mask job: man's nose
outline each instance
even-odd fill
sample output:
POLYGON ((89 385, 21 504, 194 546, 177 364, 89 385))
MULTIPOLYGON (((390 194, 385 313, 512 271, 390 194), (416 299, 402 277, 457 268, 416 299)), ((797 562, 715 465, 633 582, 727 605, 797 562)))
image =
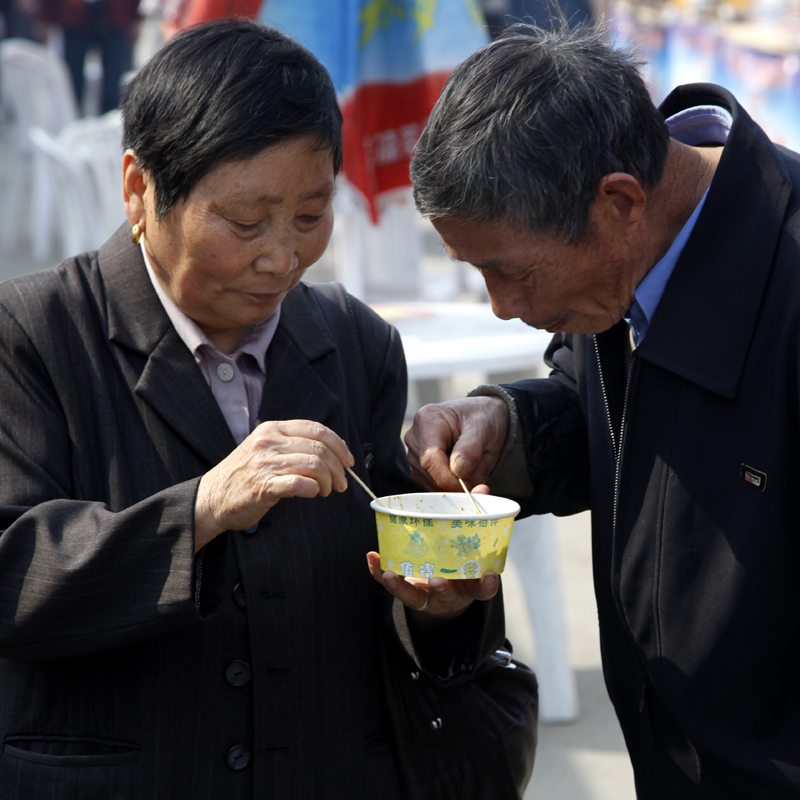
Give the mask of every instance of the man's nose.
POLYGON ((509 281, 501 275, 487 271, 483 275, 490 298, 493 312, 500 319, 508 320, 523 317, 528 306, 528 298, 524 287, 513 281, 509 281))

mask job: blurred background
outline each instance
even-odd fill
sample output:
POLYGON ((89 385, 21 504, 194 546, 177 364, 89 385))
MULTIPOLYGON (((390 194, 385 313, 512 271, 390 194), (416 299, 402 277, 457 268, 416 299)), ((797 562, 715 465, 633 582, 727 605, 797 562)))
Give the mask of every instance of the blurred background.
MULTIPOLYGON (((56 265, 65 257, 98 247, 125 219, 122 205, 119 94, 127 78, 170 37, 184 27, 211 18, 242 15, 282 29, 314 51, 330 71, 340 97, 345 123, 345 164, 335 200, 336 227, 328 252, 306 275, 311 282, 339 280, 399 329, 407 355, 410 383, 407 425, 421 404, 461 396, 480 382, 505 382, 542 373, 542 354, 549 335, 493 317, 479 273, 446 257, 433 228, 416 214, 408 183, 408 164, 413 146, 447 75, 457 63, 517 20, 548 26, 556 15, 572 21, 604 19, 613 43, 637 50, 655 102, 681 83, 709 81, 729 88, 774 141, 800 150, 800 0, 564 0, 558 5, 548 0, 121 0, 0 0, 0 280, 56 265)), ((537 765, 525 800, 632 800, 635 796, 626 748, 603 685, 592 582, 588 514, 562 519, 547 517, 518 522, 504 579, 508 611, 508 631, 518 658, 536 667, 541 687, 541 725, 537 765)))

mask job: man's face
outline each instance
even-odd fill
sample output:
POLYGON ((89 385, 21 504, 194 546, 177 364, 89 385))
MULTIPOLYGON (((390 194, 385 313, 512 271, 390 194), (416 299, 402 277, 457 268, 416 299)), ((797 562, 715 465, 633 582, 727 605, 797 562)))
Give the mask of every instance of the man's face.
POLYGON ((530 326, 551 332, 600 333, 618 322, 631 305, 636 284, 633 273, 633 265, 625 238, 610 226, 593 225, 591 231, 577 244, 566 244, 559 240, 537 237, 526 230, 515 232, 504 221, 487 223, 464 223, 452 218, 439 218, 432 221, 450 255, 459 260, 469 262, 479 269, 485 280, 495 315, 503 319, 519 318, 530 326))

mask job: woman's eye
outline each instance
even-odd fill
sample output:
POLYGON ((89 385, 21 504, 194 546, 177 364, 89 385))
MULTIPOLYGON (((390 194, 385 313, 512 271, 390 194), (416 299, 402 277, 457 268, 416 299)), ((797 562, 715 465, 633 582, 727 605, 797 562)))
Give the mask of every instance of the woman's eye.
POLYGON ((301 223, 308 225, 312 225, 317 223, 322 217, 322 215, 302 215, 299 219, 301 223))
POLYGON ((235 224, 241 231, 246 232, 255 232, 259 227, 260 223, 246 223, 237 221, 235 224))

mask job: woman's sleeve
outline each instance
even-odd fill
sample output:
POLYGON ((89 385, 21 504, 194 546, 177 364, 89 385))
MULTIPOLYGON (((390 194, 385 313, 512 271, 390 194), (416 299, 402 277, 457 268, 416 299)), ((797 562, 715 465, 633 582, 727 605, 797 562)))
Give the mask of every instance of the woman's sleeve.
MULTIPOLYGON (((10 313, 0 306, 0 656, 20 658, 57 658, 97 652, 149 638, 199 617, 194 600, 194 553, 193 508, 198 479, 170 487, 122 511, 113 511, 103 503, 80 500, 80 488, 73 485, 72 460, 91 457, 91 453, 77 453, 69 433, 69 425, 48 372, 25 332, 10 313)), ((109 483, 116 467, 109 463, 109 483)))

